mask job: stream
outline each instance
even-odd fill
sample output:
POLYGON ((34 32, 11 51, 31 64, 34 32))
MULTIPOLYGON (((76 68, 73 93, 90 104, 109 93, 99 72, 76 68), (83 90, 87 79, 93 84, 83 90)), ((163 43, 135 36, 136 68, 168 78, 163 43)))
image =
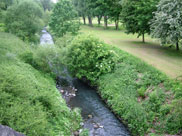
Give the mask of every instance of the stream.
MULTIPOLYGON (((67 76, 61 77, 63 76, 58 76, 57 87, 70 108, 80 108, 81 110, 81 114, 84 121, 83 124, 83 128, 85 128, 89 130, 89 136, 130 136, 130 135, 127 129, 120 121, 110 110, 102 100, 99 96, 96 90, 92 89, 91 87, 79 80, 70 78, 68 71, 65 68, 65 75, 67 76), (66 83, 67 87, 63 87, 62 83, 66 83)), ((41 45, 46 44, 54 44, 53 40, 51 41, 52 37, 45 29, 41 31, 43 32, 42 36, 40 40, 41 45)))

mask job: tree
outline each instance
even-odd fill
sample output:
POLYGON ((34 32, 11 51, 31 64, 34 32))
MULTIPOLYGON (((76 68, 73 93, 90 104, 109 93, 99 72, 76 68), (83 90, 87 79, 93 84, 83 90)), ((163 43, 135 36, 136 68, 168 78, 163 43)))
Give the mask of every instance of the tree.
POLYGON ((53 2, 50 0, 35 0, 40 3, 44 10, 44 11, 49 10, 49 12, 52 8, 53 2))
POLYGON ((158 0, 123 0, 122 5, 122 14, 121 12, 123 24, 125 25, 127 32, 127 33, 131 33, 133 34, 137 33, 139 38, 142 34, 143 40, 144 43, 145 41, 144 37, 145 33, 150 33, 150 27, 149 22, 153 17, 153 12, 156 11, 156 6, 158 2, 158 0))
POLYGON ((99 7, 103 16, 104 16, 104 25, 106 29, 108 25, 108 19, 110 11, 110 5, 111 7, 110 2, 109 0, 97 0, 97 5, 99 5, 99 7))
POLYGON ((8 8, 5 19, 6 31, 14 34, 20 37, 22 40, 27 41, 34 41, 36 40, 36 36, 35 34, 40 31, 41 28, 42 30, 42 25, 43 25, 41 21, 42 14, 42 10, 35 2, 31 1, 22 1, 21 3, 15 4, 8 8))
POLYGON ((6 9, 13 4, 13 0, 1 0, 0 3, 0 9, 4 10, 8 10, 6 9))
POLYGON ((78 19, 78 14, 74 8, 72 2, 69 0, 62 0, 57 3, 56 4, 53 10, 53 12, 51 16, 51 20, 49 24, 51 29, 56 36, 60 37, 64 36, 68 32, 73 34, 77 33, 80 27, 79 18, 78 19))
POLYGON ((86 0, 73 0, 73 5, 74 3, 75 8, 77 11, 79 15, 79 16, 83 18, 84 25, 86 25, 86 19, 87 13, 86 15, 87 8, 86 10, 87 6, 86 3, 87 5, 86 0))
POLYGON ((119 24, 120 16, 122 9, 122 4, 120 0, 111 0, 110 5, 109 3, 110 7, 110 11, 109 15, 112 21, 113 19, 115 23, 116 30, 118 30, 119 24))
POLYGON ((151 26, 152 34, 153 37, 161 39, 162 44, 170 43, 171 44, 176 44, 176 50, 179 50, 179 42, 182 38, 182 1, 180 0, 161 0, 158 5, 157 7, 158 7, 157 11, 154 13, 155 15, 151 22, 151 26))

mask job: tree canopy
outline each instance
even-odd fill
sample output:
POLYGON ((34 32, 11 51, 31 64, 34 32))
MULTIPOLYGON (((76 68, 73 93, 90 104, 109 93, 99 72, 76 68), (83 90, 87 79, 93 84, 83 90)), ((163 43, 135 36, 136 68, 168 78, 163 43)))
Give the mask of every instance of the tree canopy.
POLYGON ((139 37, 140 36, 143 35, 143 42, 145 42, 144 35, 146 33, 150 33, 150 27, 149 22, 152 18, 153 17, 152 13, 156 10, 156 6, 159 0, 127 0, 123 0, 122 5, 122 20, 126 28, 127 33, 131 33, 133 34, 137 33, 139 37))
POLYGON ((65 35, 66 33, 70 33, 74 34, 78 32, 80 24, 79 23, 78 15, 76 11, 74 10, 72 2, 69 0, 62 0, 57 3, 56 4, 53 10, 53 12, 51 16, 50 27, 55 36, 61 37, 65 35))
POLYGON ((151 22, 152 26, 151 24, 152 35, 153 37, 158 38, 161 40, 162 44, 166 44, 167 43, 172 44, 176 44, 176 49, 179 50, 179 42, 182 38, 182 1, 180 0, 161 0, 158 5, 158 8, 156 12, 155 13, 154 17, 151 22))
POLYGON ((8 8, 5 19, 6 31, 7 31, 14 34, 18 36, 22 39, 28 41, 35 41, 36 36, 34 35, 38 32, 39 32, 42 27, 43 23, 41 21, 42 13, 42 9, 33 1, 22 1, 21 3, 15 4, 9 8, 8 8))

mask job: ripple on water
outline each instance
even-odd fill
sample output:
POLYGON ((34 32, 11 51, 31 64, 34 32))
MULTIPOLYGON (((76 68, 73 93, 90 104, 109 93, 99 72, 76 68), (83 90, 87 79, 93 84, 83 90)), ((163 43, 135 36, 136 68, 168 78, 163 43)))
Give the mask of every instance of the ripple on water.
POLYGON ((129 136, 129 133, 126 128, 115 116, 107 107, 97 94, 95 90, 91 89, 90 87, 79 81, 76 81, 75 85, 78 90, 76 97, 72 98, 69 104, 72 107, 79 107, 82 111, 82 116, 85 122, 84 123, 84 128, 90 129, 89 130, 90 136, 129 136), (92 114, 92 118, 87 117, 92 114))

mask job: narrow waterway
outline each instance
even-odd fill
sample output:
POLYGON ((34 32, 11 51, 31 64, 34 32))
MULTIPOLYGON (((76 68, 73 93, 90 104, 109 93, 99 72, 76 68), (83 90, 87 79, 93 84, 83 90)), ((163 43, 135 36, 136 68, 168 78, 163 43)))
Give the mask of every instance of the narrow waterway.
POLYGON ((50 44, 54 44, 52 36, 47 32, 46 28, 45 27, 42 31, 42 34, 40 40, 40 45, 50 44))
POLYGON ((76 96, 72 98, 71 99, 69 102, 69 106, 74 107, 78 107, 80 108, 82 112, 81 113, 84 120, 84 128, 87 128, 89 131, 89 135, 92 136, 129 136, 129 134, 126 128, 125 127, 115 116, 108 108, 105 104, 101 99, 95 90, 90 87, 82 82, 78 80, 77 79, 74 83, 75 87, 77 90, 76 96))
MULTIPOLYGON (((109 109, 101 99, 97 93, 97 91, 91 88, 91 87, 77 79, 74 80, 70 78, 68 71, 65 68, 65 74, 63 74, 67 76, 62 77, 60 74, 58 77, 57 87, 60 91, 65 99, 66 99, 67 103, 70 108, 80 108, 81 110, 81 114, 84 121, 83 126, 85 128, 89 130, 89 136, 129 136, 129 133, 126 128, 116 117, 109 109), (63 83, 67 85, 67 87, 63 87, 63 83)), ((46 44, 53 44, 52 36, 44 29, 42 32, 42 36, 40 40, 41 45, 46 44)))

